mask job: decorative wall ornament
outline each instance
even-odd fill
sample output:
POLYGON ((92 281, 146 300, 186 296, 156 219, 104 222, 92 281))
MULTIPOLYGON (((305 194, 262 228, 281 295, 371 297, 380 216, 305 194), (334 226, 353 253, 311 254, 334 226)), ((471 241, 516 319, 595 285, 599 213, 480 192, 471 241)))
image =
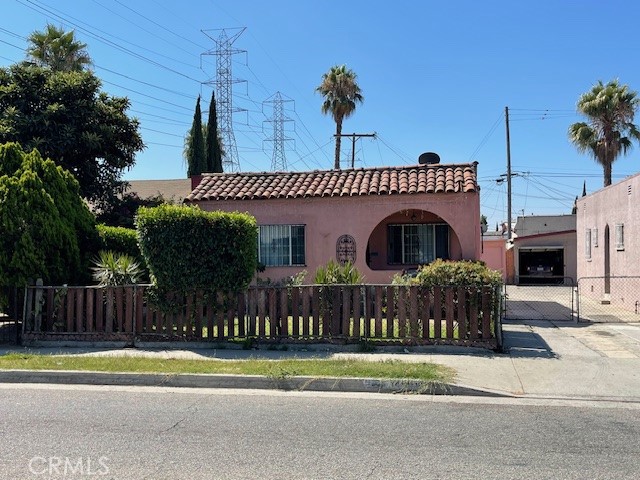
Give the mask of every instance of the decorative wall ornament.
POLYGON ((356 260, 356 242, 353 236, 345 234, 339 237, 337 241, 336 248, 336 258, 339 264, 343 265, 349 261, 354 264, 356 260))

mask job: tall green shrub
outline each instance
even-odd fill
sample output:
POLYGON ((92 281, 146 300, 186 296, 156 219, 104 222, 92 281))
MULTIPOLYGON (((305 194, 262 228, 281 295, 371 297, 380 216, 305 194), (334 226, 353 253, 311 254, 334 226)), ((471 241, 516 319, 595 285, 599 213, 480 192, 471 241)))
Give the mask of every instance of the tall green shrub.
POLYGON ((45 284, 82 283, 89 281, 90 259, 99 249, 94 217, 79 195, 79 184, 70 172, 54 164, 52 160, 43 160, 36 149, 26 154, 18 144, 10 143, 0 146, 0 286, 23 286, 29 278, 42 278, 45 284))
POLYGON ((255 219, 249 214, 201 211, 198 207, 166 205, 151 208, 143 207, 139 209, 136 223, 140 247, 148 268, 159 289, 178 293, 189 293, 197 290, 214 291, 218 290, 235 291, 246 288, 256 270, 257 262, 257 225, 255 219))

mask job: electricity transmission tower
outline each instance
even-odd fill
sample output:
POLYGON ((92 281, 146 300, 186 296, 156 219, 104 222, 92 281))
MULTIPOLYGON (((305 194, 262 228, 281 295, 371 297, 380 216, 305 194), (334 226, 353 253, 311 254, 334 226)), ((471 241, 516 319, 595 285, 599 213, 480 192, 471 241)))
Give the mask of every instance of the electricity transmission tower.
POLYGON ((246 53, 246 50, 241 50, 231 46, 244 31, 246 27, 212 30, 202 30, 202 32, 215 42, 216 47, 205 52, 201 55, 216 55, 216 79, 205 83, 214 86, 216 93, 216 107, 218 119, 218 127, 221 137, 225 154, 222 160, 224 172, 240 172, 240 164, 233 126, 233 113, 245 110, 233 107, 233 94, 232 90, 233 84, 246 81, 239 79, 235 79, 232 74, 232 56, 241 53, 246 53), (207 32, 219 32, 216 38, 207 32))
POLYGON ((272 116, 263 122, 273 124, 273 136, 264 140, 266 142, 273 142, 273 150, 271 168, 272 171, 287 171, 287 165, 285 151, 285 142, 295 140, 285 136, 285 122, 289 122, 293 120, 286 116, 284 105, 289 102, 294 101, 283 95, 278 91, 263 102, 263 114, 265 106, 271 104, 273 112, 272 116))

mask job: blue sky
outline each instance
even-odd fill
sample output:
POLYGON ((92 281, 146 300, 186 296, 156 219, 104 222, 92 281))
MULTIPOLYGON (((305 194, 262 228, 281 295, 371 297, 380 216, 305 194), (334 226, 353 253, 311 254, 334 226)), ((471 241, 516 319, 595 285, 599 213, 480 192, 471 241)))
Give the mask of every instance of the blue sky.
MULTIPOLYGON (((0 23, 0 66, 24 59, 25 37, 49 23, 75 30, 78 38, 86 44, 106 92, 131 98, 131 115, 140 118, 146 148, 125 179, 185 178, 186 174, 182 153, 184 136, 191 124, 197 94, 208 102, 212 91, 204 82, 215 77, 215 57, 200 55, 216 46, 201 30, 247 27, 233 45, 248 53, 234 56, 233 75, 248 82, 234 86, 234 106, 247 110, 234 116, 234 127, 242 171, 269 171, 271 158, 269 110, 262 102, 278 91, 295 102, 287 103, 288 137, 287 162, 290 170, 329 169, 333 163, 333 120, 320 114, 321 97, 313 91, 329 66, 343 63, 356 72, 366 101, 344 125, 344 133, 378 133, 378 139, 361 139, 356 148, 356 167, 416 164, 420 153, 435 150, 445 164, 478 161, 482 213, 488 216, 491 228, 506 218, 506 185, 495 181, 506 171, 504 107, 509 105, 513 178, 513 215, 570 213, 574 197, 581 193, 584 180, 590 192, 602 187, 602 169, 592 159, 577 152, 567 139, 567 126, 581 118, 575 114, 575 101, 597 81, 617 78, 634 89, 640 89, 637 26, 640 5, 626 1, 450 1, 326 1, 321 3, 297 0, 248 1, 238 0, 194 0, 179 2, 164 0, 3 0, 3 14, 0 23)), ((613 166, 614 182, 640 170, 640 151, 637 147, 628 157, 619 159, 613 166)), ((350 141, 342 143, 344 159, 350 158, 350 141)))

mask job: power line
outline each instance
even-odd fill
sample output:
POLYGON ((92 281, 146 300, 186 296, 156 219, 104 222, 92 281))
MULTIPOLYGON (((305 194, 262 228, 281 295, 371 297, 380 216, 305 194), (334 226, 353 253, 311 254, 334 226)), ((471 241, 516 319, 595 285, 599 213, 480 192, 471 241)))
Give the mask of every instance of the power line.
MULTIPOLYGON (((44 12, 55 18, 76 28, 93 38, 114 48, 153 65, 166 70, 200 84, 200 81, 192 77, 149 58, 120 45, 102 36, 92 32, 86 28, 75 22, 83 23, 96 30, 102 31, 98 29, 72 17, 71 18, 77 22, 71 21, 67 18, 49 9, 37 4, 34 0, 15 0, 19 3, 24 6, 40 13, 44 12)), ((118 38, 107 33, 108 35, 130 44, 130 42, 118 38)), ((165 56, 154 52, 150 52, 160 56, 165 56)), ((137 46, 139 48, 146 50, 145 48, 137 46)), ((168 59, 175 60, 170 58, 168 59)))
MULTIPOLYGON (((200 49, 204 49, 205 47, 195 42, 190 39, 176 33, 172 30, 158 23, 141 13, 135 10, 128 5, 125 4, 119 0, 113 0, 118 4, 131 11, 142 18, 155 25, 174 36, 192 44, 200 49)), ((174 18, 173 14, 171 18, 174 18)))
POLYGON ((482 148, 486 143, 494 132, 503 119, 505 114, 501 112, 499 116, 496 120, 480 143, 472 153, 469 158, 469 161, 472 161, 477 154, 482 148))

